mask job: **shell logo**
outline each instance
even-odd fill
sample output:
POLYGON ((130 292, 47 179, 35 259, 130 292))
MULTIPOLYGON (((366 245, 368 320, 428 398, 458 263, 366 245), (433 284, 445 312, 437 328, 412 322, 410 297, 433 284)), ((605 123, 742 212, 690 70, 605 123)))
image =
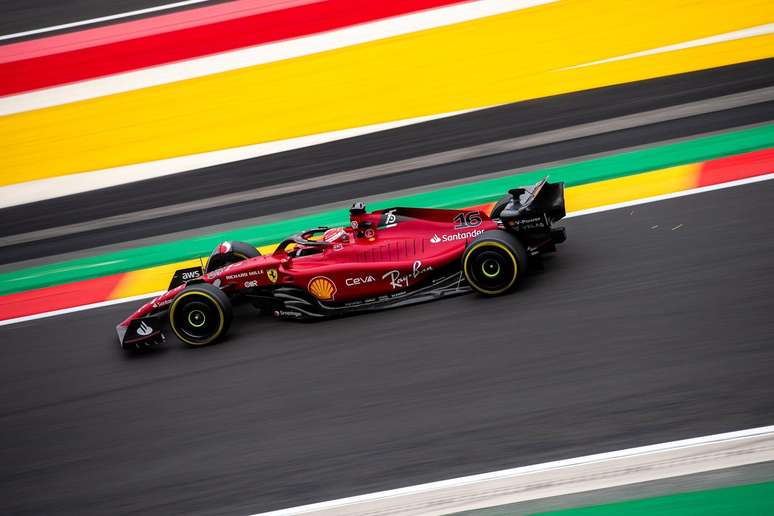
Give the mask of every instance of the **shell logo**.
POLYGON ((329 301, 334 299, 335 294, 337 291, 335 284, 329 278, 322 276, 318 276, 311 279, 308 285, 308 291, 319 300, 324 301, 329 301))

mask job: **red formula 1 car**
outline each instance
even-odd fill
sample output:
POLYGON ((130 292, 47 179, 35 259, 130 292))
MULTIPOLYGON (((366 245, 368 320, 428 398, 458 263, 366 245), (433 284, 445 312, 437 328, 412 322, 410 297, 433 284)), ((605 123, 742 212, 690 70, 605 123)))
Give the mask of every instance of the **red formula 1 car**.
POLYGON ((550 184, 545 179, 532 186, 514 189, 497 202, 489 215, 475 210, 395 208, 368 213, 362 203, 355 203, 350 211, 351 226, 338 228, 315 228, 285 239, 271 255, 261 256, 253 246, 238 242, 225 242, 216 247, 205 267, 179 270, 174 275, 168 291, 144 305, 116 327, 120 344, 125 349, 144 349, 164 341, 163 329, 168 325, 180 341, 194 347, 215 342, 226 334, 232 319, 232 301, 245 300, 281 319, 318 319, 405 305, 468 292, 472 289, 486 296, 500 295, 512 289, 522 276, 531 257, 555 250, 555 244, 565 241, 564 228, 553 228, 552 224, 565 216, 563 183, 550 184))

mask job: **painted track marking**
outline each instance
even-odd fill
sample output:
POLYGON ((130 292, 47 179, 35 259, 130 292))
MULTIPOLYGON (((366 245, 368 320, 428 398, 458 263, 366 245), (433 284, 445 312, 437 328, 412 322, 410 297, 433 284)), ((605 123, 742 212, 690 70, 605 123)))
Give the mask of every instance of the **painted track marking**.
POLYGON ((623 60, 692 48, 708 45, 760 36, 770 34, 774 32, 774 23, 771 23, 740 30, 670 45, 642 51, 609 58, 562 68, 562 70, 567 70, 591 66, 623 60))
POLYGON ((374 21, 320 33, 220 53, 113 75, 39 90, 11 95, 0 98, 0 116, 9 115, 177 82, 305 56, 461 23, 553 3, 559 0, 476 0, 456 5, 452 5, 374 21))

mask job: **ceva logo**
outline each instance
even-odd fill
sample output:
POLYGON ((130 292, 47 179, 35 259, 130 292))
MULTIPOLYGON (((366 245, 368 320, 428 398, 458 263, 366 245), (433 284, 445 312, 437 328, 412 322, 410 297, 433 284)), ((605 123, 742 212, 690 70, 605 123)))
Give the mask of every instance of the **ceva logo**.
POLYGON ((442 240, 441 239, 437 234, 433 234, 435 235, 431 238, 430 237, 430 242, 436 244, 434 243, 438 243, 442 240))
POLYGON ((346 278, 345 282, 347 286, 357 286, 374 282, 375 278, 369 274, 368 276, 362 277, 346 278))

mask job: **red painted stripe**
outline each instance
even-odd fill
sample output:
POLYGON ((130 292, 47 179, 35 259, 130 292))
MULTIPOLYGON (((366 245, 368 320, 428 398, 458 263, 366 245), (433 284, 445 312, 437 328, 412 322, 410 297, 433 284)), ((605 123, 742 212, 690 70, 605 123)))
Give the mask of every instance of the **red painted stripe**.
POLYGON ((172 13, 99 27, 0 46, 0 63, 23 60, 103 45, 221 22, 225 21, 322 1, 323 0, 235 0, 230 2, 172 13))
POLYGON ((0 297, 0 320, 4 320, 89 304, 107 300, 123 275, 119 274, 63 285, 55 286, 7 295, 0 297))
POLYGON ((704 163, 699 173, 698 186, 707 186, 765 174, 774 172, 774 148, 717 159, 704 163))
POLYGON ((386 2, 364 2, 360 0, 327 0, 198 26, 170 30, 140 37, 129 34, 130 38, 96 46, 9 62, 0 65, 0 95, 6 95, 128 71, 250 46, 302 36, 454 3, 461 0, 393 0, 386 2))

